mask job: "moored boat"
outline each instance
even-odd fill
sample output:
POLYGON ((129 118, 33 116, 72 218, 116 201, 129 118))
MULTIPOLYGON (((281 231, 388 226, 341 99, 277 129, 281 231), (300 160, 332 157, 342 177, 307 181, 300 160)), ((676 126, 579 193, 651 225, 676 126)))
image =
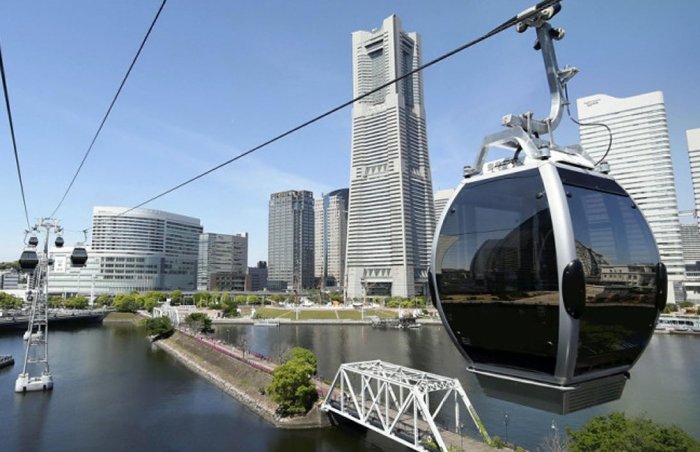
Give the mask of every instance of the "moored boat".
POLYGON ((681 334, 696 334, 700 335, 700 316, 696 315, 660 315, 654 332, 662 333, 681 334))
POLYGON ((10 355, 0 355, 0 368, 2 368, 14 365, 14 358, 10 355))
POLYGON ((254 322, 254 326, 275 327, 279 327, 280 323, 280 321, 276 319, 260 319, 262 320, 257 320, 254 322))

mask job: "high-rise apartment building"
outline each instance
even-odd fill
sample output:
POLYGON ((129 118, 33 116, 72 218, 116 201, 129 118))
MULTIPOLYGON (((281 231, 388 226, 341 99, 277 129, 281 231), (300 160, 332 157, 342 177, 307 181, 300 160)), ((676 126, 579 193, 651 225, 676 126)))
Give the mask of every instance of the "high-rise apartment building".
POLYGON ((65 293, 108 293, 153 290, 195 290, 196 284, 199 236, 202 231, 199 219, 157 210, 139 208, 131 210, 121 207, 93 207, 92 243, 88 248, 88 261, 83 269, 72 268, 70 264, 70 246, 52 250, 54 263, 49 274, 49 287, 52 292, 65 293))
POLYGON ((692 223, 686 224, 681 224, 681 232, 683 247, 683 252, 686 276, 683 284, 685 290, 686 300, 698 303, 700 300, 700 229, 694 217, 692 223))
POLYGON ((321 287, 343 286, 344 282, 345 255, 347 235, 347 222, 349 189, 339 189, 323 195, 315 201, 315 277, 320 283, 321 287))
POLYGON ((269 207, 268 262, 268 288, 273 291, 289 289, 296 290, 313 287, 314 281, 314 201, 313 194, 309 191, 301 191, 291 190, 278 193, 273 193, 270 198, 269 207))
POLYGON ((445 207, 454 193, 455 189, 444 189, 434 193, 434 203, 435 219, 436 225, 440 219, 445 208, 445 207))
POLYGON ((692 182, 693 187, 695 216, 700 225, 700 128, 687 130, 686 133, 692 182))
MULTIPOLYGON (((213 290, 211 279, 212 275, 218 273, 228 274, 226 280, 240 278, 242 289, 247 268, 248 252, 248 234, 244 233, 233 235, 209 233, 202 233, 199 238, 199 245, 197 279, 197 290, 213 290)), ((220 289, 220 284, 216 288, 220 289)))
MULTIPOLYGON (((617 98, 605 95, 596 95, 576 100, 580 123, 604 123, 612 129, 613 144, 605 159, 610 165, 610 172, 632 197, 648 221, 659 248, 662 260, 667 267, 669 279, 669 302, 683 301, 682 282, 685 276, 680 227, 664 100, 662 93, 657 91, 627 98, 617 98)), ((580 130, 581 144, 594 160, 602 159, 608 146, 609 134, 605 128, 597 126, 581 126, 580 130)))
MULTIPOLYGON (((353 104, 352 115, 352 145, 346 267, 346 292, 348 297, 359 298, 366 294, 381 293, 396 296, 410 297, 425 291, 430 255, 429 251, 434 227, 434 216, 431 174, 428 155, 422 79, 421 73, 416 73, 408 78, 384 88, 353 104)), ((371 31, 357 31, 352 34, 353 88, 355 97, 365 94, 399 76, 419 67, 421 63, 421 40, 419 34, 403 32, 398 17, 391 16, 384 20, 382 27, 371 31)))
POLYGON ((14 290, 18 289, 19 281, 19 272, 13 269, 13 270, 4 271, 0 271, 0 289, 5 290, 14 290))
POLYGON ((681 234, 683 246, 683 250, 684 262, 686 266, 686 271, 689 264, 700 268, 700 229, 697 224, 693 223, 694 224, 681 224, 681 234))
POLYGON ((245 288, 246 291, 259 291, 263 290, 267 288, 268 270, 266 261, 258 261, 256 267, 248 267, 248 271, 246 275, 245 288))

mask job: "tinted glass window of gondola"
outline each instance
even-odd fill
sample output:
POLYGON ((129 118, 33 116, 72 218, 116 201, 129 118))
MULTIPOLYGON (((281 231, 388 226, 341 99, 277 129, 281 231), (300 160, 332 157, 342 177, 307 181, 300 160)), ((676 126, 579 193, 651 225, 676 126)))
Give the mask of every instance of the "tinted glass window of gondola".
POLYGON ((538 170, 529 170, 465 186, 461 191, 448 211, 439 236, 435 266, 440 303, 448 323, 459 345, 474 362, 532 370, 552 374, 555 367, 558 331, 558 286, 556 252, 549 209, 538 170))
MULTIPOLYGON (((652 234, 643 217, 632 201, 621 189, 600 191, 602 185, 595 182, 600 177, 588 176, 591 183, 590 187, 585 187, 585 183, 579 183, 575 186, 565 184, 574 233, 577 257, 582 262, 586 279, 586 307, 581 318, 576 374, 618 366, 633 364, 650 339, 656 315, 655 304, 655 267, 659 258, 652 234)), ((573 179, 566 174, 572 171, 560 169, 564 181, 573 179)))

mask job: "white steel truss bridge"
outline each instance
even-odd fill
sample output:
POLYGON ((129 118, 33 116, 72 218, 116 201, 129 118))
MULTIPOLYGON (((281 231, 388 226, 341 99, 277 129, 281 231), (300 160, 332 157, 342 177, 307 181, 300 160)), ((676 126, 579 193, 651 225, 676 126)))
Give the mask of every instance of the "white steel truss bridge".
MULTIPOLYGON (((458 380, 384 362, 380 360, 341 364, 322 404, 321 409, 349 419, 415 450, 423 451, 434 450, 448 451, 448 447, 458 447, 464 442, 464 438, 448 430, 437 427, 436 418, 449 409, 454 411, 454 432, 461 432, 463 425, 460 420, 460 405, 464 406, 486 444, 490 444, 490 439, 474 408, 458 380)), ((486 445, 468 438, 471 447, 477 445, 487 449, 486 445)))

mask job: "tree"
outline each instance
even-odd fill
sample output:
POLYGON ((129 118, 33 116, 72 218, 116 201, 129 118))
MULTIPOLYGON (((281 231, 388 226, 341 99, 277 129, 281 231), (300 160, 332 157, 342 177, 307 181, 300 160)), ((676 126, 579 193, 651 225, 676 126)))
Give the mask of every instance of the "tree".
POLYGON ((236 317, 239 315, 238 308, 238 303, 227 294, 224 294, 224 297, 222 297, 222 305, 224 316, 229 317, 236 317))
POLYGON ((89 303, 85 296, 76 296, 65 300, 64 304, 67 309, 86 309, 89 303))
POLYGON ((676 312, 679 310, 678 305, 671 303, 668 303, 662 312, 667 314, 669 313, 676 312))
POLYGON ((12 262, 0 262, 0 270, 11 270, 13 269, 17 271, 20 271, 20 266, 19 261, 14 261, 12 262))
POLYGON ((206 314, 202 313, 192 313, 185 318, 184 323, 191 329, 195 331, 205 333, 209 333, 214 331, 212 327, 212 321, 206 314))
POLYGON ((193 300, 194 304, 198 307, 206 307, 208 304, 212 296, 209 292, 205 291, 201 291, 203 292, 198 292, 193 295, 193 300))
POLYGON ((139 307, 139 303, 137 299, 136 294, 131 294, 121 293, 116 295, 114 299, 112 304, 115 309, 120 312, 135 312, 139 307))
POLYGON ((171 292, 170 296, 172 305, 180 305, 183 299, 183 294, 181 290, 177 289, 171 292))
POLYGON ((291 359, 276 369, 273 373, 272 383, 268 386, 267 391, 271 396, 272 400, 278 404, 278 411, 282 416, 302 415, 309 411, 318 398, 318 394, 314 385, 311 381, 311 377, 314 372, 313 366, 301 359, 291 359))
POLYGON ((252 294, 247 296, 247 303, 250 304, 259 304, 260 302, 260 298, 256 295, 252 294))
POLYGON ((149 335, 152 336, 153 341, 169 337, 174 333, 174 327, 168 317, 158 317, 146 319, 144 323, 149 335))
POLYGON ((0 309, 6 310, 13 309, 18 309, 22 308, 23 304, 22 298, 17 297, 8 293, 0 292, 0 309))
POLYGON ((150 314, 151 313, 153 312, 153 308, 157 307, 159 303, 158 301, 152 298, 146 298, 143 304, 143 308, 147 310, 150 314))
POLYGON ((315 375, 317 372, 317 358, 314 353, 310 350, 302 347, 297 347, 292 348, 285 352, 282 358, 283 363, 293 360, 300 360, 311 366, 313 370, 312 375, 315 375))
POLYGON ((112 304, 112 300, 109 294, 100 294, 95 300, 95 304, 98 306, 109 306, 112 304))
POLYGON ((64 307, 64 301, 62 297, 57 295, 53 295, 48 297, 48 307, 54 309, 60 308, 64 307))
POLYGON ((247 301, 247 297, 244 295, 237 295, 234 297, 234 301, 238 304, 245 304, 247 301))
POLYGON ((640 450, 655 451, 700 451, 700 442, 689 435, 678 427, 673 425, 669 426, 655 423, 643 417, 627 418, 624 413, 615 412, 604 416, 597 416, 590 419, 578 432, 567 429, 570 439, 569 448, 572 452, 605 451, 611 452, 640 450))

